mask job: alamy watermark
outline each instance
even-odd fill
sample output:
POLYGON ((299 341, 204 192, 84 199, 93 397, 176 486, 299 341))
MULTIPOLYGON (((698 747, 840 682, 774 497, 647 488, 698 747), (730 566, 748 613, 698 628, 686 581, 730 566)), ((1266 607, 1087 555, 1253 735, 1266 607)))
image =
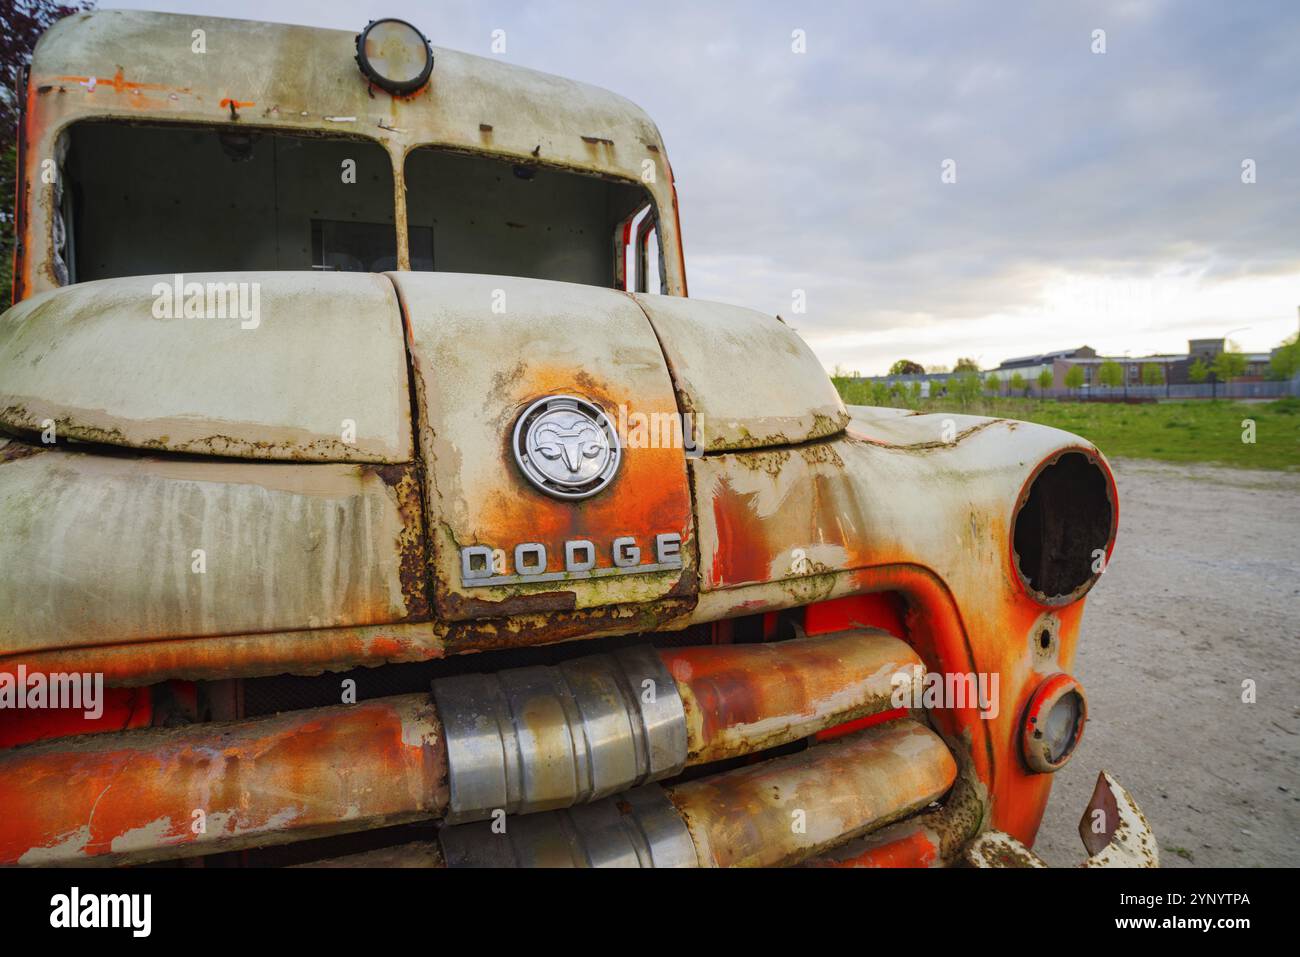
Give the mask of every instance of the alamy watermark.
POLYGON ((701 417, 694 413, 630 411, 626 404, 619 404, 617 411, 616 429, 620 447, 625 449, 682 448, 688 457, 697 457, 703 454, 701 417))
POLYGON ((1000 712, 999 696, 1000 678, 999 673, 947 673, 925 672, 921 665, 914 665, 911 669, 897 672, 892 677, 891 705, 896 708, 919 709, 961 709, 972 707, 979 709, 981 719, 994 720, 1000 712))
POLYGON ((98 894, 81 892, 78 886, 72 886, 68 894, 56 894, 51 897, 50 926, 54 928, 129 928, 135 938, 149 937, 151 932, 151 894, 145 893, 98 894))
POLYGON ((198 318, 205 319, 239 319, 241 329, 256 329, 260 324, 260 282, 186 282, 183 274, 175 274, 172 283, 160 282, 154 284, 151 291, 154 298, 152 313, 156 319, 198 318))
POLYGON ((104 673, 28 672, 25 665, 18 665, 16 673, 0 672, 0 710, 42 710, 51 709, 82 710, 86 720, 98 720, 103 714, 104 673))

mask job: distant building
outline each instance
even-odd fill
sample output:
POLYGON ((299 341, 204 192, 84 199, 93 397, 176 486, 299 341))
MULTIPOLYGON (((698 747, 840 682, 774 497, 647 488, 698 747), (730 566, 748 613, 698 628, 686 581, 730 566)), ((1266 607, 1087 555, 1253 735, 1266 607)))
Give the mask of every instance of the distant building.
MULTIPOLYGON (((1099 384, 1099 370, 1103 363, 1114 362, 1121 367, 1124 383, 1135 386, 1142 384, 1142 368, 1153 364, 1161 368, 1163 383, 1174 385, 1190 383, 1190 367, 1198 359, 1208 366, 1225 350, 1225 338, 1189 340, 1187 352, 1182 354, 1156 354, 1138 357, 1120 356, 1099 356, 1093 348, 1085 347, 1005 360, 992 372, 1004 381, 1017 371, 1029 382, 1034 382, 1041 370, 1050 368, 1053 374, 1053 389, 1066 389, 1065 378, 1072 366, 1080 366, 1084 374, 1084 386, 1089 388, 1099 384)), ((1247 366, 1241 380, 1260 380, 1266 376, 1271 356, 1267 353, 1246 354, 1247 366)))
MULTIPOLYGON (((1030 390, 1037 392, 1039 375, 1046 370, 1052 373, 1052 390, 1067 390, 1066 377, 1072 367, 1082 368, 1084 389, 1100 385, 1099 370, 1105 362, 1114 362, 1121 367, 1124 385, 1141 386, 1143 366, 1151 365, 1160 366, 1162 384, 1179 385, 1191 383, 1190 368, 1198 359, 1209 367, 1226 347, 1226 339, 1221 337, 1189 340, 1187 353, 1178 354, 1156 354, 1138 357, 1120 356, 1100 356, 1092 347, 1086 346, 1006 359, 995 368, 977 373, 983 381, 996 375, 1004 392, 1009 390, 1008 381, 1018 373, 1030 390)), ((864 377, 864 381, 897 384, 906 389, 914 382, 920 382, 923 397, 936 396, 948 391, 950 380, 962 374, 953 372, 864 377)), ((1246 369, 1238 381, 1259 381, 1267 377, 1272 353, 1247 353, 1246 369)))
POLYGON ((1064 381, 1065 374, 1071 364, 1084 364, 1092 361, 1101 362, 1095 350, 1086 345, 1073 349, 1059 350, 1043 354, 1017 357, 1005 360, 995 369, 983 374, 984 379, 995 374, 1002 382, 1004 387, 1012 375, 1020 374, 1028 386, 1037 387, 1038 376, 1045 370, 1053 373, 1053 388, 1065 388, 1064 381))
POLYGON ((1224 349, 1227 341, 1223 338, 1195 339, 1189 340, 1188 355, 1191 360, 1201 359, 1208 367, 1224 349))
POLYGON ((1019 357, 1005 360, 999 365, 997 371, 1006 370, 1022 370, 1026 368, 1042 369, 1052 365, 1058 360, 1097 358, 1096 350, 1085 345, 1075 349, 1060 350, 1039 355, 1019 357))

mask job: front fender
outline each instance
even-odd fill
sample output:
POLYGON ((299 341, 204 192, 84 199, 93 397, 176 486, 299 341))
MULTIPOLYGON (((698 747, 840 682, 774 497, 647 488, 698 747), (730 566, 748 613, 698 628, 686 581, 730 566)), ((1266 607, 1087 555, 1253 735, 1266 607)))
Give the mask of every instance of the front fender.
POLYGON ((948 414, 909 414, 852 407, 854 417, 845 436, 809 445, 702 457, 691 461, 699 533, 701 590, 696 618, 706 620, 809 604, 860 592, 895 591, 906 601, 909 639, 933 673, 997 675, 999 690, 992 707, 981 711, 977 704, 932 710, 933 721, 953 746, 967 753, 969 784, 980 810, 968 830, 991 826, 1031 843, 1048 797, 1052 775, 1031 771, 1020 754, 1020 720, 1035 689, 1048 677, 1072 668, 1085 594, 1100 577, 1114 544, 1119 517, 1113 477, 1101 453, 1087 441, 1063 431, 1015 421, 948 414), (1028 586, 1015 545, 1014 526, 1045 467, 1074 454, 1080 467, 1094 471, 1101 498, 1050 504, 1053 511, 1069 505, 1077 512, 1052 523, 1040 561, 1049 561, 1065 540, 1070 556, 1096 556, 1080 584, 1062 596, 1048 596, 1028 586), (1109 514, 1083 521, 1085 510, 1108 510, 1109 514))

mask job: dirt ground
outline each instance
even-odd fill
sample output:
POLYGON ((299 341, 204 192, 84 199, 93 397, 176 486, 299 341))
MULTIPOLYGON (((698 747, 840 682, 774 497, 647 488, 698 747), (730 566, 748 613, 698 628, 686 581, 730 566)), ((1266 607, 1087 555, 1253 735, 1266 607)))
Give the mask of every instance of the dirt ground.
POLYGON ((1111 564, 1088 598, 1075 672, 1088 692, 1091 717, 1078 752, 1057 778, 1035 849, 1051 865, 1073 865, 1085 856, 1076 828, 1100 768, 1110 770, 1138 801, 1158 837, 1162 866, 1300 866, 1300 473, 1241 470, 1121 459, 1112 461, 1120 494, 1120 533, 1111 564), (1243 680, 1255 682, 1256 703, 1242 703, 1243 680))

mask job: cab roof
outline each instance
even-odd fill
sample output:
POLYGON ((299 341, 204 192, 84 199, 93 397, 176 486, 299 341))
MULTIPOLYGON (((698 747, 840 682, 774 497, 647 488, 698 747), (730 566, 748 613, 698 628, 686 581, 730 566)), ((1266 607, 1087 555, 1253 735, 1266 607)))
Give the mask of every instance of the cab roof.
POLYGON ((396 153, 424 144, 483 152, 643 181, 647 159, 665 183, 672 183, 659 133, 648 115, 629 100, 600 88, 483 57, 433 46, 434 64, 429 84, 409 96, 394 96, 370 84, 356 66, 355 32, 223 18, 123 10, 102 10, 77 14, 55 23, 33 51, 28 108, 44 113, 42 126, 89 117, 230 124, 359 135, 381 141, 396 153), (200 30, 206 52, 194 52, 200 30))

